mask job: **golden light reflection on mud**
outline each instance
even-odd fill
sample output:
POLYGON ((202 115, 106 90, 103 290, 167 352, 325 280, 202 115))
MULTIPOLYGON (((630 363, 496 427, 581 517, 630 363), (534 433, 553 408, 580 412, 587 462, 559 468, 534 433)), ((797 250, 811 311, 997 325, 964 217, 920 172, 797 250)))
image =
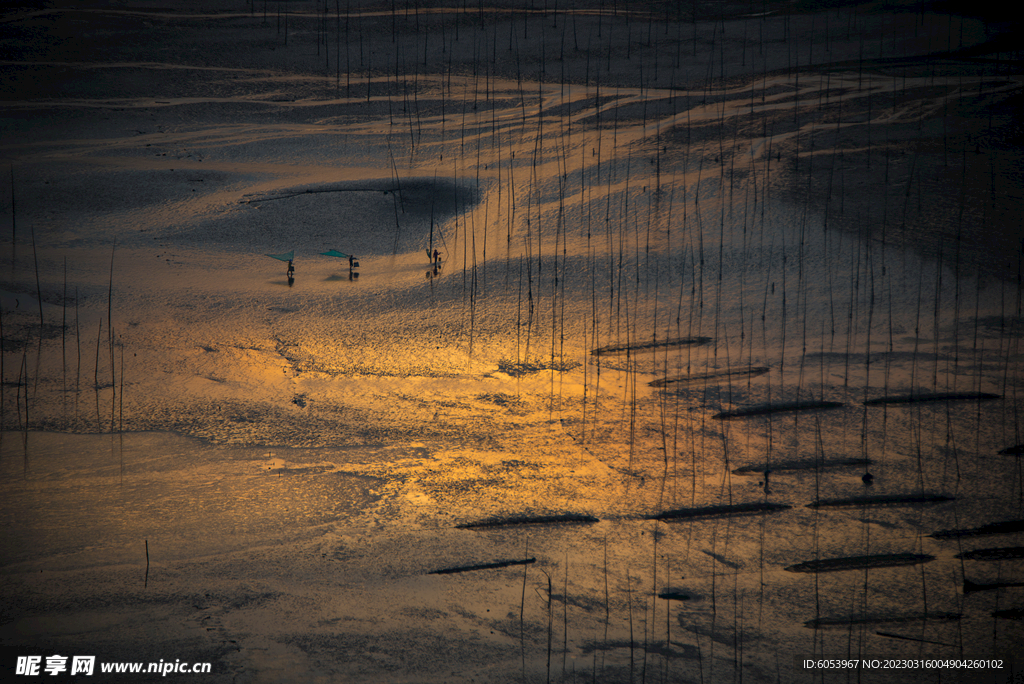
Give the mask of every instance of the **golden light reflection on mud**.
MULTIPOLYGON (((803 657, 1009 658, 1018 643, 1021 529, 1019 208, 1005 198, 1019 195, 1019 68, 988 22, 929 8, 748 9, 642 8, 308 8, 286 3, 264 18, 257 7, 76 13, 78 20, 135 41, 129 51, 75 34, 93 53, 76 64, 49 41, 29 51, 27 36, 66 14, 61 9, 12 17, 3 156, 11 162, 0 292, 4 600, 3 642, 23 649, 94 650, 110 659, 195 653, 216 663, 216 681, 576 681, 833 681, 802 669, 803 657), (268 256, 294 252, 294 277, 268 256)), ((870 673, 870 682, 907 679, 892 671, 870 673)))

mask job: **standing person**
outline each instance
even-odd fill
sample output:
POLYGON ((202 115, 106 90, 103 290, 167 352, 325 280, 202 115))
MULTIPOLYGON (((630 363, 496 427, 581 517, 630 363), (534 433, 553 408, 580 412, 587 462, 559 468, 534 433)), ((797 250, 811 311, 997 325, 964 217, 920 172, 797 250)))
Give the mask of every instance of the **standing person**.
POLYGON ((294 276, 294 268, 292 260, 288 260, 287 275, 290 281, 294 276))
POLYGON ((436 248, 433 253, 434 263, 435 263, 435 267, 439 265, 440 263, 440 256, 439 252, 436 248))

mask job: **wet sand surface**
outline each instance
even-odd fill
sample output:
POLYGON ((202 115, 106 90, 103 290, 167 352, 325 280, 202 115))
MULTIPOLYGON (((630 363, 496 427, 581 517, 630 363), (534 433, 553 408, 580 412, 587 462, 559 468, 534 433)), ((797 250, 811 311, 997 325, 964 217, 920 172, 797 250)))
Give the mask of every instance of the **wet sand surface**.
MULTIPOLYGON (((1020 676, 1024 475, 1021 464, 1021 59, 1010 22, 940 3, 527 4, 138 3, 8 8, 0 17, 0 181, 0 549, 0 668, 14 672, 19 656, 97 655, 97 662, 209 662, 215 682, 627 682, 1009 682, 1020 676), (805 659, 995 661, 1003 667, 807 669, 805 659), (273 258, 293 251, 295 273, 273 258)), ((143 674, 106 676, 149 682, 168 678, 143 674)))

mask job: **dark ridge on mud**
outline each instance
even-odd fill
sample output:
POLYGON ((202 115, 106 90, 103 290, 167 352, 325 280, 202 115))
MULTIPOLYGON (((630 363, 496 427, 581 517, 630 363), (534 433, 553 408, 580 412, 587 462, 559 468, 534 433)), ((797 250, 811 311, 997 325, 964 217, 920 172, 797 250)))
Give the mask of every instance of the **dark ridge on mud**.
POLYGON ((743 376, 754 377, 768 372, 769 367, 754 367, 750 368, 736 368, 677 376, 667 377, 648 382, 649 386, 656 387, 664 387, 670 384, 684 385, 723 379, 735 376, 743 376))
POLYGON ((997 618, 1019 620, 1024 619, 1024 608, 1012 608, 1010 609, 1006 609, 994 611, 991 613, 992 617, 997 618))
POLYGON ((397 184, 388 186, 374 187, 357 186, 341 188, 337 187, 333 188, 308 188, 303 190, 291 192, 287 192, 274 195, 268 195, 240 200, 240 202, 245 204, 266 202, 291 198, 311 194, 329 193, 338 192, 382 192, 386 194, 389 192, 394 192, 398 190, 397 184))
POLYGON ((894 624, 927 621, 954 621, 962 619, 962 615, 958 613, 916 613, 907 615, 878 615, 866 616, 828 617, 814 619, 805 622, 804 626, 810 628, 843 627, 857 625, 886 624, 894 624))
POLYGON ((1005 448, 999 451, 998 454, 1003 455, 1020 455, 1024 454, 1024 444, 1019 444, 1021 445, 1017 445, 1005 448))
POLYGON ((868 496, 830 499, 821 499, 805 506, 810 508, 869 506, 884 506, 941 503, 955 500, 955 497, 944 495, 880 495, 876 496, 868 496))
POLYGON ((1002 560, 1024 558, 1024 547, 1001 547, 999 548, 980 549, 964 552, 956 555, 956 559, 971 560, 1002 560))
POLYGON ((678 658, 697 660, 700 658, 698 647, 673 641, 670 647, 663 643, 644 643, 638 640, 631 641, 623 640, 605 640, 607 641, 584 643, 579 646, 581 653, 587 656, 596 652, 610 652, 618 650, 629 652, 634 650, 660 656, 667 659, 678 658))
POLYGON ((536 558, 529 558, 521 560, 513 560, 501 561, 493 563, 458 567, 434 570, 426 574, 451 574, 481 570, 492 569, 498 569, 512 566, 532 564, 536 562, 536 558))
POLYGON ((592 516, 576 514, 567 514, 563 515, 510 517, 506 518, 495 518, 474 522, 460 524, 455 526, 458 529, 475 529, 505 526, 528 525, 537 525, 575 523, 593 524, 599 522, 599 519, 592 516))
POLYGON ((498 370, 512 377, 521 377, 530 373, 548 370, 563 372, 569 371, 579 366, 579 362, 536 361, 532 362, 523 361, 517 362, 507 359, 501 359, 498 363, 498 370))
POLYGON ((1024 532, 1024 520, 1011 520, 987 524, 976 528, 944 530, 938 531, 928 536, 937 539, 945 539, 965 537, 983 536, 986 535, 1024 532))
POLYGON ((812 573, 896 567, 923 563, 935 560, 934 556, 926 554, 901 553, 897 554, 881 554, 865 556, 837 558, 808 561, 785 567, 786 571, 791 572, 812 573))
POLYGON ((876 630, 875 634, 883 637, 902 640, 939 645, 952 647, 953 645, 947 643, 923 639, 890 633, 877 631, 876 630))
POLYGON ((989 393, 922 393, 918 394, 887 396, 865 401, 864 406, 919 403, 943 401, 966 401, 970 400, 981 401, 1000 399, 1002 396, 989 393))
POLYGON ((712 341, 710 337, 684 337, 660 341, 654 340, 649 342, 633 344, 624 344, 610 345, 596 349, 591 350, 591 355, 598 356, 622 353, 632 351, 644 351, 654 349, 681 346, 697 346, 707 344, 712 341))
POLYGON ((825 410, 841 408, 845 405, 839 402, 813 401, 797 401, 772 404, 756 405, 742 409, 721 412, 713 416, 714 419, 723 420, 735 418, 751 417, 782 412, 825 410))
POLYGON ((258 203, 326 193, 397 193, 403 214, 409 211, 430 215, 431 211, 436 216, 445 216, 456 212, 460 207, 476 204, 479 200, 479 190, 475 187, 459 183, 447 178, 413 178, 404 178, 399 182, 389 179, 369 179, 358 182, 347 181, 296 187, 265 194, 249 193, 238 202, 243 204, 258 203))
POLYGON ((655 515, 645 516, 645 519, 654 520, 681 520, 702 518, 734 516, 776 512, 791 509, 790 505, 770 503, 749 503, 743 504, 712 506, 666 511, 655 515))
MULTIPOLYGON (((820 462, 810 461, 783 461, 772 464, 768 467, 768 471, 772 473, 787 471, 793 471, 867 466, 872 463, 871 459, 837 459, 833 460, 824 460, 820 462)), ((732 473, 737 475, 760 474, 765 473, 765 467, 760 465, 748 465, 732 470, 732 473)))
POLYGON ((996 590, 1004 588, 1019 587, 1024 586, 1024 582, 1006 582, 978 583, 965 579, 963 583, 963 594, 981 591, 996 590))
POLYGON ((658 594, 658 598, 666 600, 687 601, 691 599, 690 595, 679 592, 673 591, 665 591, 658 594))
POLYGON ((741 567, 741 564, 728 560, 720 554, 714 553, 708 550, 702 550, 703 553, 714 560, 718 563, 737 570, 741 567))

